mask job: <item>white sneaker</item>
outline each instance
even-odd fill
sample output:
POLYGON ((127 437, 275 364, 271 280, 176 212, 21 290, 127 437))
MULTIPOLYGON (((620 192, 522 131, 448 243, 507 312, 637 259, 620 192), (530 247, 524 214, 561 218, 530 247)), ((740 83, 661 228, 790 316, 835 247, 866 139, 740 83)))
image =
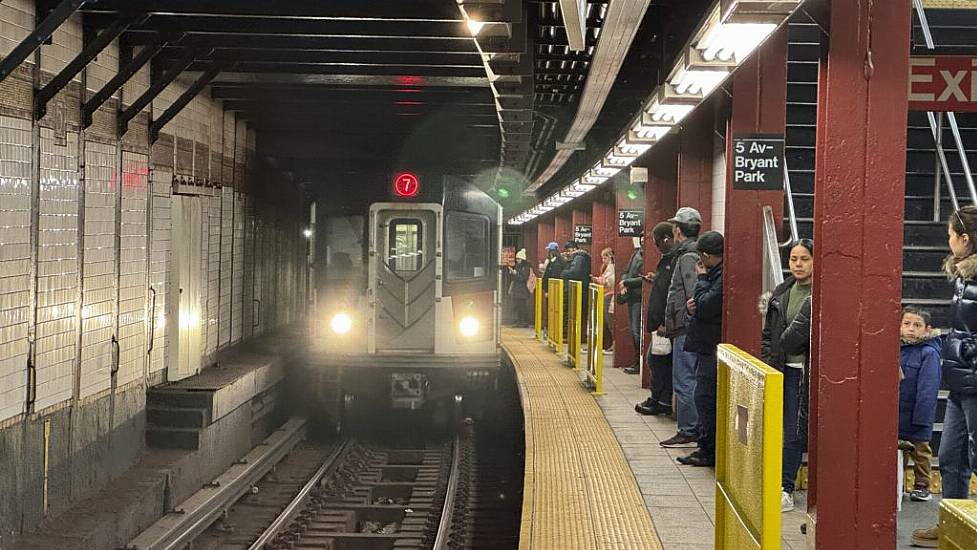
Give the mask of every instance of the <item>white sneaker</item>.
POLYGON ((795 509, 794 499, 792 494, 782 490, 781 507, 781 512, 789 512, 795 509))

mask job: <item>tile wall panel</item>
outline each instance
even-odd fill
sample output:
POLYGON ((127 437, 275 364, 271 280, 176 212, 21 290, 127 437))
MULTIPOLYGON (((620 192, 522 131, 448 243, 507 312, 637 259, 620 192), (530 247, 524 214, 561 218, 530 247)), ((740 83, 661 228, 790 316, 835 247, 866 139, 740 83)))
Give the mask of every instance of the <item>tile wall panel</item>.
POLYGON ((232 187, 226 186, 220 190, 222 203, 221 212, 220 247, 220 268, 219 325, 219 347, 227 346, 230 342, 231 326, 232 263, 234 217, 234 192, 232 187))
POLYGON ((72 132, 67 133, 66 145, 59 145, 54 131, 48 128, 40 128, 41 140, 39 229, 37 257, 37 319, 35 349, 37 372, 37 388, 35 409, 40 410, 68 399, 72 396, 77 346, 77 301, 79 265, 79 250, 78 204, 79 192, 78 163, 78 135, 72 132))
MULTIPOLYGON (((56 75, 82 50, 82 14, 76 12, 57 29, 52 36, 50 44, 42 45, 41 50, 41 69, 56 75)), ((73 80, 80 81, 80 72, 73 80)))
POLYGON ((116 281, 115 271, 117 258, 116 243, 117 188, 119 179, 117 147, 96 142, 87 142, 85 150, 85 200, 83 281, 82 334, 80 398, 84 398, 110 388, 113 352, 111 339, 115 329, 116 281))
POLYGON ((34 17, 35 9, 33 0, 6 0, 0 4, 0 42, 0 55, 6 56, 34 29, 34 17))
POLYGON ((96 57, 87 67, 87 86, 89 90, 96 91, 100 90, 104 85, 116 75, 119 65, 119 51, 118 40, 114 40, 105 48, 96 57))
POLYGON ((205 310, 207 321, 205 354, 209 356, 216 353, 219 343, 219 307, 221 242, 221 202, 220 189, 216 189, 214 197, 206 197, 205 201, 209 204, 208 216, 209 224, 209 254, 205 257, 207 264, 205 272, 207 278, 206 293, 207 301, 205 310))
POLYGON ((244 304, 244 294, 243 290, 245 265, 245 227, 246 223, 244 194, 234 191, 234 217, 233 240, 232 281, 231 332, 231 344, 240 341, 244 333, 244 324, 243 313, 245 307, 250 308, 252 304, 244 304))
POLYGON ((209 366, 206 359, 209 355, 210 344, 208 340, 208 328, 209 322, 208 309, 210 238, 210 228, 211 204, 209 196, 201 195, 199 199, 201 214, 200 218, 201 226, 200 234, 199 275, 199 303, 197 308, 198 316, 198 328, 201 340, 200 349, 204 357, 202 367, 209 366))
MULTIPOLYGON (((0 421, 23 412, 26 394, 26 372, 28 348, 28 328, 30 320, 30 283, 29 278, 31 267, 30 228, 31 224, 30 199, 32 168, 31 121, 0 116, 0 421)), ((0 3, 0 10, 11 7, 0 3)))
POLYGON ((141 379, 144 375, 146 352, 146 311, 148 291, 146 285, 147 251, 147 227, 148 157, 143 154, 128 151, 123 153, 122 166, 122 205, 120 229, 119 318, 119 349, 120 359, 117 385, 122 386, 141 379))
MULTIPOLYGON (((152 222, 152 234, 150 256, 150 286, 155 292, 155 312, 151 310, 153 341, 149 357, 151 374, 165 370, 170 339, 172 338, 166 300, 170 272, 171 240, 171 213, 172 187, 171 182, 172 172, 154 169, 152 176, 153 181, 152 222)), ((150 293, 150 305, 152 309, 152 293, 150 293)))

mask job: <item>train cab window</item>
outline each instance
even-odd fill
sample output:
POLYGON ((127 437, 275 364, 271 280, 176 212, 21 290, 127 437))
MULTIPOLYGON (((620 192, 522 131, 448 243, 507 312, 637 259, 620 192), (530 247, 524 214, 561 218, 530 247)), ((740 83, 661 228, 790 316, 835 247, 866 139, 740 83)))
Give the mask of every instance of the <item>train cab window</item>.
POLYGON ((392 271, 399 272, 407 272, 418 271, 424 266, 423 229, 422 223, 415 219, 393 219, 389 224, 387 262, 392 271))
POLYGON ((449 212, 445 219, 446 228, 445 233, 445 269, 448 281, 457 280, 466 280, 483 278, 489 275, 489 221, 487 217, 479 215, 455 212, 449 212))

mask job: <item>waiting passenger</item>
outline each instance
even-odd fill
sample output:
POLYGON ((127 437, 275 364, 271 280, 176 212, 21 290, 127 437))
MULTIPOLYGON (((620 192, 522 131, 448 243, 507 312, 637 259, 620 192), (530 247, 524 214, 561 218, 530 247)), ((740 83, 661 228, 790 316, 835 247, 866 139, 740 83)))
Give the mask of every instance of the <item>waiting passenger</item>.
POLYGON ((543 276, 543 285, 544 292, 548 292, 548 281, 552 278, 561 279, 563 272, 566 267, 566 263, 559 252, 559 245, 555 242, 550 242, 547 246, 547 260, 542 268, 543 276))
POLYGON ((798 439, 799 431, 798 423, 801 390, 804 386, 804 370, 808 361, 804 352, 789 355, 783 350, 782 341, 783 333, 797 316, 806 300, 811 296, 813 268, 813 240, 801 239, 790 248, 788 263, 790 271, 784 282, 777 286, 768 302, 761 340, 761 359, 770 366, 782 372, 784 376, 783 415, 782 488, 782 511, 794 510, 793 492, 806 445, 798 439))
MULTIPOLYGON (((586 250, 579 247, 576 241, 570 239, 565 246, 565 250, 568 254, 570 260, 569 264, 563 272, 564 286, 565 296, 569 296, 571 280, 583 283, 583 290, 581 293, 581 309, 582 315, 580 320, 583 327, 586 327, 586 316, 588 304, 588 295, 585 291, 590 279, 591 271, 591 258, 589 254, 586 250)), ((569 307, 563 309, 566 315, 569 311, 569 307)), ((569 306, 569 298, 565 303, 569 306)))
MULTIPOLYGON (((974 445, 977 435, 977 337, 974 333, 977 329, 977 206, 964 206, 950 216, 948 226, 948 238, 951 254, 943 266, 954 282, 955 289, 951 307, 952 329, 947 336, 942 351, 942 375, 945 385, 949 390, 939 452, 940 467, 944 499, 966 499, 969 495, 969 481, 977 466, 977 450, 974 445)), ((935 525, 926 529, 918 529, 912 532, 912 546, 935 548, 939 546, 939 528, 935 525)))
POLYGON ((634 249, 619 283, 619 294, 621 298, 618 303, 626 304, 628 309, 628 327, 633 340, 634 358, 633 363, 624 369, 625 374, 639 374, 639 359, 641 351, 641 320, 642 284, 643 280, 642 273, 644 268, 643 253, 644 236, 633 239, 634 249))
POLYGON ((912 456, 914 467, 914 489, 909 497, 915 501, 931 501, 930 482, 932 450, 930 446, 935 418, 940 380, 940 355, 942 340, 940 333, 931 326, 930 313, 915 307, 905 307, 902 312, 900 336, 901 342, 900 367, 903 375, 900 384, 899 415, 899 438, 911 442, 913 447, 912 456))
POLYGON ((529 308, 528 306, 531 295, 529 288, 529 282, 532 274, 530 265, 527 260, 527 254, 525 249, 520 249, 515 256, 516 264, 514 268, 510 268, 510 273, 512 277, 509 289, 509 298, 512 303, 513 317, 513 326, 518 327, 526 327, 530 326, 529 319, 529 308))
POLYGON ((716 417, 717 399, 717 348, 722 336, 723 298, 723 264, 724 238, 719 232, 710 231, 703 234, 697 241, 697 250, 701 259, 696 265, 698 276, 693 295, 687 302, 688 323, 684 351, 696 353, 695 394, 695 404, 700 425, 698 441, 698 450, 689 455, 677 458, 681 464, 705 467, 715 466, 716 417))
POLYGON ((697 278, 696 266, 699 261, 696 244, 701 225, 701 217, 698 211, 689 207, 681 207, 669 222, 673 223, 673 240, 676 246, 676 259, 666 299, 664 324, 667 335, 672 339, 673 360, 672 367, 672 383, 676 404, 677 434, 659 444, 665 447, 686 447, 696 443, 698 439, 698 420, 694 398, 696 381, 695 366, 697 358, 695 353, 685 351, 686 333, 686 309, 688 300, 692 297, 697 278))
POLYGON ((601 250, 601 255, 603 268, 600 276, 592 277, 592 282, 602 285, 603 290, 604 323, 602 328, 603 332, 603 343, 604 351, 609 353, 613 352, 613 318, 615 310, 615 302, 614 298, 615 288, 615 266, 613 249, 608 247, 601 250))
POLYGON ((669 222, 660 222, 651 230, 655 245, 661 253, 656 272, 645 275, 644 280, 652 284, 648 302, 646 322, 646 332, 652 335, 652 343, 649 347, 646 362, 651 368, 651 392, 648 398, 634 407, 637 412, 646 415, 672 415, 672 364, 673 352, 661 353, 656 343, 660 339, 664 341, 662 347, 671 350, 671 344, 667 338, 668 334, 665 328, 665 307, 677 253, 673 238, 673 225, 669 222))

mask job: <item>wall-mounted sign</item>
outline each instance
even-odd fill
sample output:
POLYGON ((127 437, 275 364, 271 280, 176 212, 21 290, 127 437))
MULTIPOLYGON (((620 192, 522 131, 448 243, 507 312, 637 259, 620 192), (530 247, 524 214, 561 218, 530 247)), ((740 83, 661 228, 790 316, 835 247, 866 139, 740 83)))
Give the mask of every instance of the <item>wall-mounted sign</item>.
POLYGON ((621 209, 618 211, 619 219, 618 231, 619 237, 641 237, 644 229, 644 220, 645 214, 644 209, 621 209))
POLYGON ((784 168, 784 134, 742 134, 733 136, 733 173, 732 178, 733 188, 737 190, 778 190, 783 189, 784 168))
POLYGON ((977 111, 977 57, 967 56, 939 55, 941 56, 911 56, 910 63, 909 109, 916 111, 950 111, 954 112, 969 111, 977 111))
POLYGON ((416 175, 407 172, 396 175, 394 182, 394 191, 397 196, 406 198, 416 196, 419 191, 419 181, 416 175))
POLYGON ((575 224, 574 226, 573 239, 579 244, 591 244, 593 237, 593 229, 591 224, 575 224))

